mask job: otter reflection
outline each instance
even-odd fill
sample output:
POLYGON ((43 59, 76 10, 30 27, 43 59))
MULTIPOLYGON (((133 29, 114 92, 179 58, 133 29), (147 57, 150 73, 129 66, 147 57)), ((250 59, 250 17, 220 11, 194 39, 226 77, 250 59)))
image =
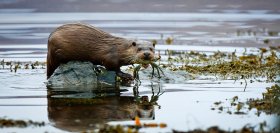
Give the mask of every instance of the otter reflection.
POLYGON ((143 119, 155 119, 154 105, 157 105, 156 101, 158 100, 158 96, 162 94, 159 90, 157 93, 154 93, 152 88, 152 94, 153 94, 150 98, 147 96, 140 96, 138 92, 138 87, 134 87, 134 91, 132 96, 121 96, 117 94, 115 96, 111 96, 92 98, 77 98, 73 97, 69 98, 54 98, 51 96, 49 96, 48 101, 48 116, 51 123, 56 127, 63 130, 74 132, 87 130, 94 129, 97 125, 106 123, 110 121, 118 121, 133 120, 137 116, 143 119))

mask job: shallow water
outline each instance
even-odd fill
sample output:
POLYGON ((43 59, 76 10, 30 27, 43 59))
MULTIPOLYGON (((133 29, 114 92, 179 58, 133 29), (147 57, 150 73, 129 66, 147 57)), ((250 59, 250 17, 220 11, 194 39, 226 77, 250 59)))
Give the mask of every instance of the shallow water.
MULTIPOLYGON (((172 50, 188 51, 192 50, 210 53, 217 51, 228 52, 236 52, 240 55, 246 50, 251 53, 257 52, 259 47, 279 46, 280 17, 279 12, 271 3, 271 9, 266 5, 262 8, 256 9, 250 6, 250 2, 243 5, 234 4, 228 5, 233 10, 223 9, 219 2, 205 5, 204 7, 189 8, 190 11, 181 11, 182 3, 176 1, 174 5, 179 5, 173 11, 168 12, 162 9, 160 5, 154 4, 154 9, 159 11, 129 12, 131 11, 113 12, 100 10, 95 12, 80 8, 79 11, 64 12, 36 7, 19 8, 22 3, 16 1, 0 1, 1 8, 5 4, 15 4, 15 6, 7 6, 0 10, 0 60, 25 62, 36 61, 45 61, 47 50, 47 39, 49 34, 56 27, 64 23, 81 22, 86 22, 118 36, 150 40, 157 40, 156 50, 162 52, 167 49, 172 50), (174 38, 173 45, 165 45, 166 38, 174 38), (271 40, 267 45, 263 42, 267 39, 271 40)), ((79 131, 93 128, 95 124, 109 123, 114 124, 135 124, 128 114, 135 112, 139 109, 135 101, 132 87, 121 86, 120 89, 127 90, 117 95, 103 98, 103 102, 90 105, 82 105, 68 106, 56 99, 47 97, 48 90, 45 86, 46 78, 46 69, 27 70, 21 69, 16 73, 12 72, 8 69, 0 69, 0 117, 5 117, 13 119, 44 121, 47 125, 40 128, 2 128, 0 132, 56 132, 79 131)), ((216 110, 210 110, 214 102, 221 101, 227 104, 227 99, 237 96, 243 101, 249 98, 261 98, 266 87, 269 87, 276 83, 255 82, 249 83, 244 93, 244 84, 230 80, 217 80, 201 77, 201 80, 181 80, 175 83, 157 82, 144 79, 139 89, 139 96, 148 96, 151 100, 153 89, 155 94, 161 92, 157 102, 158 106, 149 106, 152 116, 141 120, 141 122, 166 123, 168 128, 145 128, 140 130, 144 132, 169 132, 174 129, 187 131, 196 128, 206 128, 217 125, 226 130, 240 129, 247 124, 257 126, 261 122, 266 121, 270 127, 279 127, 279 116, 262 114, 256 115, 256 110, 248 111, 246 115, 232 115, 216 110)), ((91 96, 92 92, 83 92, 82 96, 91 96)), ((76 97, 70 97, 73 103, 78 102, 76 97)), ((118 1, 122 3, 128 1, 118 1)))
MULTIPOLYGON (((25 128, 21 129, 13 128, 8 128, 0 129, 6 132, 15 131, 25 132, 36 131, 61 132, 61 130, 66 131, 79 131, 87 129, 91 129, 91 124, 101 124, 105 122, 112 124, 121 124, 125 125, 134 123, 128 115, 132 112, 136 111, 137 107, 134 98, 132 87, 121 87, 121 89, 128 89, 128 91, 122 92, 119 97, 110 96, 112 97, 103 98, 102 104, 84 105, 85 104, 68 106, 67 99, 65 103, 55 104, 57 98, 47 98, 47 90, 45 86, 45 69, 40 69, 36 70, 20 70, 16 73, 9 72, 8 70, 1 70, 1 89, 0 114, 9 118, 39 121, 46 121, 48 125, 41 128, 25 128)), ((151 100, 153 88, 156 95, 159 91, 164 93, 159 96, 157 103, 161 106, 152 106, 154 119, 150 117, 140 121, 145 123, 153 122, 160 123, 162 122, 167 123, 168 127, 163 129, 155 128, 145 128, 141 130, 149 132, 154 131, 168 132, 172 129, 183 130, 187 130, 195 128, 206 128, 218 124, 221 128, 230 130, 242 128, 244 125, 249 124, 255 126, 264 121, 266 121, 270 127, 277 127, 276 122, 279 117, 275 115, 267 115, 263 113, 258 116, 256 114, 256 110, 248 111, 246 115, 230 115, 224 112, 221 113, 217 110, 211 110, 211 107, 215 107, 214 102, 222 101, 226 104, 227 100, 237 95, 242 102, 249 98, 262 98, 261 92, 264 92, 266 87, 270 87, 274 83, 256 83, 248 84, 245 92, 242 92, 245 86, 230 80, 220 80, 216 81, 203 79, 205 80, 189 80, 182 83, 152 83, 145 79, 139 89, 139 96, 148 96, 151 100)), ((73 101, 77 101, 77 95, 73 97, 68 95, 68 99, 74 103, 73 101)), ((84 92, 80 94, 85 96, 85 93, 92 94, 92 92, 84 92)))

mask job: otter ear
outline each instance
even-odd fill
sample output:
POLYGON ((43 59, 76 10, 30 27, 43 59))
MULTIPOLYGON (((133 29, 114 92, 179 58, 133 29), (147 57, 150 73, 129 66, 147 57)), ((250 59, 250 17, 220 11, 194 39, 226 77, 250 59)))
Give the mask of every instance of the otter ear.
POLYGON ((156 43, 153 43, 153 47, 155 47, 156 43))
POLYGON ((136 42, 132 42, 132 46, 136 46, 136 42))
POLYGON ((154 48, 157 43, 157 40, 152 40, 151 42, 153 46, 154 48))

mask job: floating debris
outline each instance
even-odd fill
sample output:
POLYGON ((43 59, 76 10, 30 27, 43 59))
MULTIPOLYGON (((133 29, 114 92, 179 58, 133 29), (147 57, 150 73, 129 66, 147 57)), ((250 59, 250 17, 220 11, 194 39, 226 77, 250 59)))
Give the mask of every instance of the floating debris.
POLYGON ((137 126, 141 126, 140 119, 137 115, 135 118, 135 125, 137 126))

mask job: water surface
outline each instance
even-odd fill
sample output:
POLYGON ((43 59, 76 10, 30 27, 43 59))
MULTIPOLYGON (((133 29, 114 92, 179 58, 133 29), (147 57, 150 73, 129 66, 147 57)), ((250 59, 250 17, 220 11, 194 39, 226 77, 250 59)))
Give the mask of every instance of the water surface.
MULTIPOLYGON (((82 2, 73 8, 67 7, 76 1, 62 1, 65 6, 63 12, 61 8, 46 6, 42 7, 38 2, 32 1, 27 4, 19 0, 5 1, 0 1, 0 19, 0 59, 6 61, 23 62, 46 61, 47 47, 47 39, 50 33, 57 27, 65 23, 86 22, 117 36, 149 40, 157 40, 156 50, 161 52, 165 50, 196 51, 211 53, 216 51, 229 52, 236 52, 240 55, 245 51, 256 53, 259 47, 279 46, 280 38, 279 34, 280 28, 279 2, 271 1, 271 4, 261 2, 263 7, 259 6, 252 6, 255 1, 230 3, 215 1, 211 4, 200 1, 194 1, 186 3, 178 0, 169 5, 152 1, 140 12, 136 12, 134 8, 121 9, 119 4, 128 4, 130 8, 136 6, 128 1, 108 1, 95 3, 94 9, 89 8, 86 2, 82 2), (168 37, 173 39, 172 45, 167 45, 165 41, 168 37), (100 8, 108 6, 108 2, 113 8, 100 8), (271 40, 265 44, 266 39, 271 40)), ((102 102, 89 105, 78 104, 74 96, 68 99, 77 104, 69 107, 57 99, 47 98, 48 90, 45 86, 46 78, 46 69, 27 70, 21 69, 16 73, 7 69, 0 69, 0 117, 25 120, 44 121, 48 123, 45 127, 37 128, 2 128, 2 132, 57 132, 80 131, 93 128, 97 124, 107 123, 114 124, 133 124, 134 122, 131 118, 132 114, 140 108, 135 100, 133 93, 133 87, 120 86, 121 90, 128 90, 116 95, 104 98, 102 102)), ((155 128, 140 129, 145 132, 169 132, 173 129, 182 130, 188 130, 196 128, 206 128, 217 125, 226 130, 240 129, 247 124, 254 126, 265 120, 271 128, 279 126, 276 122, 279 116, 262 114, 256 115, 256 110, 249 111, 246 115, 230 115, 226 113, 211 110, 214 102, 221 101, 237 96, 244 101, 249 98, 261 98, 266 87, 269 87, 276 83, 255 82, 248 85, 244 93, 244 84, 230 80, 215 80, 201 77, 201 79, 191 80, 181 80, 175 83, 159 82, 144 80, 139 88, 139 96, 147 96, 152 99, 153 94, 160 94, 157 102, 158 106, 149 106, 149 110, 152 115, 140 121, 144 122, 167 123, 168 127, 163 129, 155 128)), ((48 3, 40 1, 45 4, 56 3, 52 0, 48 3)), ((92 92, 83 92, 83 96, 92 92)))

